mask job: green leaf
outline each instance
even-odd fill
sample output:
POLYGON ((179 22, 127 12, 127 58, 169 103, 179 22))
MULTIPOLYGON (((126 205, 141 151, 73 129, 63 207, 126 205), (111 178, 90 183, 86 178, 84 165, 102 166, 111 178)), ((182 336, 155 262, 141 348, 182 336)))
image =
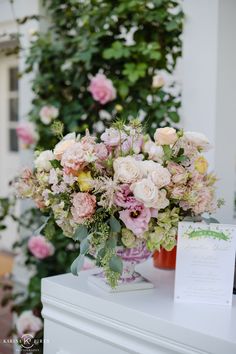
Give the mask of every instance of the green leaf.
POLYGON ((180 118, 177 112, 169 112, 169 114, 168 114, 170 119, 175 123, 178 123, 180 120, 180 118))
POLYGON ((121 228, 121 225, 119 221, 113 216, 111 216, 109 220, 109 222, 112 232, 120 232, 121 228))
POLYGON ((112 257, 109 262, 109 266, 112 271, 117 272, 121 274, 122 274, 123 270, 123 263, 121 258, 115 255, 113 256, 112 257))
POLYGON ((79 255, 73 262, 71 266, 71 273, 74 275, 78 275, 79 271, 82 269, 84 262, 84 255, 79 255))
POLYGON ((122 98, 124 98, 128 95, 129 91, 129 88, 128 87, 125 83, 121 82, 118 88, 119 93, 122 98))
POLYGON ((86 226, 84 225, 80 225, 76 230, 74 235, 73 238, 73 239, 77 241, 81 241, 87 237, 88 235, 88 230, 86 226))
POLYGON ((171 159, 172 155, 172 150, 170 146, 168 145, 164 145, 162 146, 163 148, 164 154, 165 156, 165 160, 168 161, 171 159))
POLYGON ((109 248, 114 249, 116 247, 117 243, 117 237, 113 236, 110 236, 108 240, 106 242, 106 246, 109 248))
POLYGON ((61 162, 55 159, 54 160, 50 160, 50 162, 53 168, 60 168, 61 170, 62 167, 60 163, 61 162))
POLYGON ((89 242, 87 238, 86 238, 82 240, 80 244, 80 254, 86 254, 88 252, 89 248, 89 242))
POLYGON ((145 77, 146 73, 147 65, 146 63, 140 63, 136 64, 132 63, 126 63, 124 67, 123 74, 128 77, 129 80, 133 83, 135 83, 139 78, 144 77, 145 77))

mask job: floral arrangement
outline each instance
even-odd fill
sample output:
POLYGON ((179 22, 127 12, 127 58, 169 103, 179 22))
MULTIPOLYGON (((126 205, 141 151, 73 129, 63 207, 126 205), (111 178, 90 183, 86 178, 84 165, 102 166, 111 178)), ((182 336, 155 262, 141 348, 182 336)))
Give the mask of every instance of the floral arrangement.
MULTIPOLYGON (((205 212, 211 213, 216 210, 215 188, 216 176, 208 171, 208 162, 201 153, 209 149, 210 145, 206 137, 200 133, 177 131, 171 127, 157 128, 153 141, 150 136, 144 134, 140 120, 134 120, 127 124, 119 120, 105 131, 98 140, 87 131, 85 136, 77 136, 73 133, 66 136, 53 149, 39 152, 34 161, 35 170, 25 170, 16 185, 19 196, 33 198, 38 208, 45 212, 50 213, 59 227, 63 230, 64 235, 80 242, 80 254, 72 265, 72 272, 76 274, 83 265, 84 255, 88 253, 95 256, 97 265, 102 266, 105 274, 111 286, 115 286, 122 272, 122 260, 116 253, 116 246, 122 246, 126 248, 134 248, 144 243, 150 252, 162 247, 169 251, 176 245, 177 223, 187 216, 199 216, 205 212)), ((37 253, 37 239, 30 248, 37 253)), ((51 248, 46 247, 48 252, 52 252, 51 248)))

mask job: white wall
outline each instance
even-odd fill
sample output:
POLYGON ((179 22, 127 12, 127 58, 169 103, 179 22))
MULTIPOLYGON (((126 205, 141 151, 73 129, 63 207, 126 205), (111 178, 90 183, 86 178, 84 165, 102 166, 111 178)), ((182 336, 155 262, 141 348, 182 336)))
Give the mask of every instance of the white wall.
POLYGON ((220 221, 228 223, 234 223, 233 214, 235 179, 236 142, 235 138, 236 124, 236 91, 235 87, 236 77, 235 65, 236 61, 236 0, 184 0, 185 20, 183 58, 183 124, 186 129, 200 131, 208 136, 214 147, 208 154, 211 167, 214 168, 220 179, 218 184, 219 188, 219 196, 225 199, 226 204, 217 214, 220 221))

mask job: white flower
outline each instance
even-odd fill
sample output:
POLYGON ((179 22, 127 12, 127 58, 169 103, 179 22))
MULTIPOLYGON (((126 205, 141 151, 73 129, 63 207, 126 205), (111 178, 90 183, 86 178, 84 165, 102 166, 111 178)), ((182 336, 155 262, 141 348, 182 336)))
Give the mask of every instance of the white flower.
POLYGON ((132 190, 135 197, 135 198, 143 203, 145 207, 157 209, 158 205, 159 197, 159 190, 151 180, 147 178, 145 178, 138 181, 136 182, 131 185, 131 190, 132 190))
POLYGON ((195 132, 188 131, 184 133, 184 137, 187 141, 191 143, 198 149, 202 151, 207 151, 210 147, 210 143, 208 139, 204 134, 196 132, 195 132))
POLYGON ((152 160, 159 162, 162 162, 162 160, 164 156, 163 148, 161 146, 157 146, 153 141, 149 140, 144 144, 143 151, 143 152, 148 154, 149 159, 152 160))
POLYGON ((160 128, 156 129, 156 131, 154 135, 154 138, 157 145, 171 145, 175 143, 177 141, 178 137, 175 129, 170 127, 166 127, 164 128, 160 128))
POLYGON ((40 119, 45 125, 49 125, 52 121, 54 119, 58 117, 59 113, 59 109, 53 106, 49 105, 47 106, 43 106, 40 111, 39 113, 40 119))
POLYGON ((166 194, 167 194, 166 190, 162 189, 163 190, 159 190, 159 197, 157 205, 157 208, 158 210, 166 208, 169 204, 169 200, 166 198, 166 194))
POLYGON ((168 185, 170 183, 171 179, 171 175, 167 168, 162 167, 164 166, 158 165, 157 165, 155 170, 154 170, 150 173, 150 177, 154 184, 159 188, 161 188, 168 185))
POLYGON ((115 160, 114 160, 113 164, 114 172, 114 180, 120 181, 122 183, 132 183, 138 180, 142 177, 142 173, 137 160, 131 156, 126 156, 128 157, 120 157, 115 160))
POLYGON ((42 329, 43 325, 42 321, 40 318, 35 316, 32 312, 33 311, 25 311, 21 313, 21 314, 18 318, 16 324, 17 332, 19 336, 21 336, 25 333, 30 334, 34 336, 38 331, 42 329))
POLYGON ((160 87, 164 86, 165 82, 163 77, 159 74, 156 74, 153 78, 152 83, 152 87, 155 88, 162 88, 160 87))
POLYGON ((36 169, 41 170, 49 171, 52 167, 50 161, 55 159, 55 157, 52 151, 50 150, 46 150, 42 152, 41 152, 39 156, 35 159, 34 164, 36 169))
POLYGON ((106 120, 110 121, 112 118, 111 114, 107 111, 105 110, 100 110, 99 113, 99 118, 102 120, 106 120))

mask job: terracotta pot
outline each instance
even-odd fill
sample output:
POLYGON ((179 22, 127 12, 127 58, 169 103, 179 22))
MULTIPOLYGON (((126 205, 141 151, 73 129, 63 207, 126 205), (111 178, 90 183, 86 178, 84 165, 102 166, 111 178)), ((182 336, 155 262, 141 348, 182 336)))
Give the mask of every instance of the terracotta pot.
POLYGON ((167 251, 163 248, 162 247, 160 251, 155 251, 153 255, 153 262, 155 267, 157 268, 170 270, 174 270, 176 266, 176 245, 171 251, 167 251))

